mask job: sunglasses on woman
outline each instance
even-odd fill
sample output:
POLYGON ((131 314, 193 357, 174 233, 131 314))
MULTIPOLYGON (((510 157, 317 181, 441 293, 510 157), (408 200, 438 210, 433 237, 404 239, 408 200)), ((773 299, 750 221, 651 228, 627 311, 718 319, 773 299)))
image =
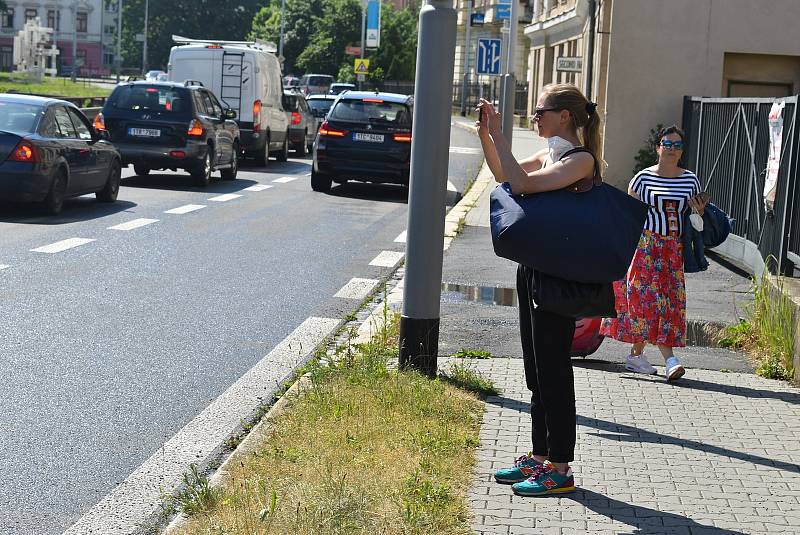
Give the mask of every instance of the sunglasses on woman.
POLYGON ((542 117, 544 113, 551 111, 559 111, 564 108, 559 108, 551 107, 549 108, 535 108, 533 113, 531 117, 535 119, 542 117))
POLYGON ((660 146, 668 150, 672 149, 677 150, 682 150, 684 146, 683 141, 662 140, 660 143, 660 146))

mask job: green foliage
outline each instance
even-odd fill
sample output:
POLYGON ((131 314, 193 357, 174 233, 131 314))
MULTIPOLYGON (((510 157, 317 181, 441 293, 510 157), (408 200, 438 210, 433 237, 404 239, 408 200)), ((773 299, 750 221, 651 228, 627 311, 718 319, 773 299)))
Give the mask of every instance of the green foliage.
POLYGON ((488 359, 491 358, 491 352, 483 350, 471 349, 462 348, 451 356, 458 358, 488 359))
MULTIPOLYGON (((286 16, 286 22, 284 26, 284 74, 296 74, 298 69, 297 64, 297 58, 307 46, 316 30, 316 21, 323 16, 323 0, 286 0, 285 4, 286 16)), ((254 39, 258 38, 278 44, 280 40, 280 12, 281 4, 280 0, 272 0, 258 12, 252 22, 252 29, 247 39, 254 39)))
POLYGON ((338 72, 336 77, 337 81, 344 83, 356 83, 356 77, 353 71, 353 66, 350 62, 346 62, 341 65, 338 72))
POLYGON ((384 80, 397 80, 410 81, 415 79, 415 66, 417 47, 417 34, 418 10, 412 7, 400 10, 396 9, 391 2, 383 2, 381 16, 381 33, 380 42, 381 46, 370 55, 370 71, 380 69, 380 83, 384 80))
POLYGON ((455 364, 439 375, 442 380, 462 389, 484 396, 488 396, 499 395, 500 391, 496 385, 490 379, 486 378, 479 372, 468 366, 460 364, 455 364))
POLYGON ((358 0, 325 0, 323 7, 323 13, 321 17, 315 17, 314 24, 314 31, 307 46, 297 58, 297 66, 308 72, 332 74, 338 72, 341 65, 346 62, 345 48, 349 44, 360 40, 362 8, 358 0))
POLYGON ((634 175, 640 171, 657 163, 658 161, 658 157, 655 149, 659 141, 658 136, 659 131, 665 126, 660 123, 650 130, 648 136, 644 144, 637 154, 635 158, 636 163, 633 172, 634 175))
MULTIPOLYGON (((250 25, 262 4, 262 0, 173 0, 169 2, 149 2, 148 13, 148 68, 166 68, 170 49, 174 44, 171 37, 174 34, 192 38, 211 38, 223 40, 243 40, 250 25)), ((122 42, 124 66, 133 68, 141 67, 142 55, 142 43, 135 40, 135 35, 143 32, 145 0, 125 0, 123 8, 123 31, 122 42)))

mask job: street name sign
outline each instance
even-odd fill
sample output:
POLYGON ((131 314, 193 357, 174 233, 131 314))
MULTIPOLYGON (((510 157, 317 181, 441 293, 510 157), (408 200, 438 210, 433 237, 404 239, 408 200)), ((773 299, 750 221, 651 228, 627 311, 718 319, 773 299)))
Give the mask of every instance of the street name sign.
POLYGON ((498 0, 495 9, 495 20, 499 21, 504 20, 510 20, 511 16, 511 0, 498 0))
POLYGON ((485 22, 485 13, 481 12, 471 13, 470 20, 470 25, 474 27, 475 26, 483 26, 485 22))
POLYGON ((499 76, 501 65, 501 39, 479 38, 478 43, 477 70, 477 74, 484 75, 499 76))
POLYGON ((582 72, 582 57, 557 57, 556 60, 556 71, 563 72, 582 72))

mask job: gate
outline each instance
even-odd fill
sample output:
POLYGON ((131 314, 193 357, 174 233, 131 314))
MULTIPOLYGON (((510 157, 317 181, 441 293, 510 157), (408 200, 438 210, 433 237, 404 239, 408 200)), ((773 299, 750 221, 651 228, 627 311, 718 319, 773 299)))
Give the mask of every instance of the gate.
POLYGON ((795 267, 800 268, 800 190, 798 186, 798 160, 800 156, 800 126, 798 122, 798 96, 785 98, 782 148, 775 203, 771 211, 766 209, 763 196, 769 145, 768 115, 775 98, 712 98, 684 97, 683 126, 687 136, 687 146, 683 156, 687 167, 695 171, 702 184, 712 194, 712 202, 737 220, 733 233, 755 244, 764 259, 773 256, 777 259, 777 266, 769 266, 782 275, 792 275, 795 267))

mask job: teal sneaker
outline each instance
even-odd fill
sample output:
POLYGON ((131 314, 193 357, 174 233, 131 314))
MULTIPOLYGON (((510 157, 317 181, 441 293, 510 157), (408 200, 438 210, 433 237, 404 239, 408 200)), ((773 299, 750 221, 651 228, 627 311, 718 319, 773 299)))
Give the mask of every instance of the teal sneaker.
POLYGON ((516 495, 525 496, 540 496, 572 492, 576 489, 573 474, 571 468, 564 474, 559 473, 548 460, 544 462, 536 471, 533 475, 526 480, 512 485, 512 490, 516 495))
POLYGON ((536 469, 542 466, 543 464, 533 458, 532 451, 525 455, 523 455, 514 460, 514 467, 497 470, 494 475, 495 479, 498 483, 511 484, 525 481, 535 473, 536 469))

